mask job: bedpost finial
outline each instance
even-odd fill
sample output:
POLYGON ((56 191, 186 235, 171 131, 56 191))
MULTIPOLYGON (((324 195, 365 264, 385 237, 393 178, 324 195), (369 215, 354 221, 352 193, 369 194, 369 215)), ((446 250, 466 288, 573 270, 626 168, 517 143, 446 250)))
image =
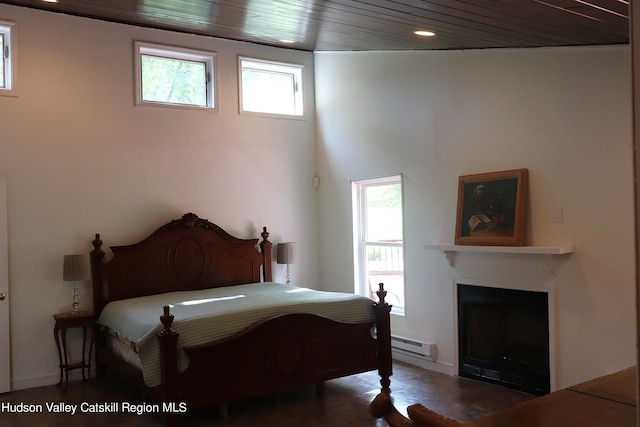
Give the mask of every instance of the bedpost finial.
MULTIPOLYGON (((95 234, 95 238, 92 242, 94 248, 90 253, 91 261, 96 263, 100 261, 104 258, 105 253, 101 250, 102 243, 104 243, 100 240, 100 236, 99 234, 95 234)), ((92 269, 94 268, 93 266, 92 269)))
POLYGON ((379 290, 375 292, 378 296, 380 305, 381 304, 386 304, 385 297, 386 299, 387 292, 388 291, 384 290, 384 285, 381 281, 381 283, 379 283, 379 290))
POLYGON ((174 317, 171 313, 170 315, 170 309, 169 305, 165 305, 163 308, 163 314, 164 315, 160 316, 160 320, 164 327, 160 334, 169 334, 174 332, 171 328, 172 322, 173 324, 174 317))
POLYGON ((263 239, 264 240, 268 240, 269 234, 268 230, 267 232, 267 226, 263 227, 263 233, 262 231, 261 235, 263 239))
POLYGON ((92 243, 93 243, 93 245, 96 250, 100 249, 101 246, 103 242, 100 239, 100 234, 96 233, 95 236, 95 238, 92 243))

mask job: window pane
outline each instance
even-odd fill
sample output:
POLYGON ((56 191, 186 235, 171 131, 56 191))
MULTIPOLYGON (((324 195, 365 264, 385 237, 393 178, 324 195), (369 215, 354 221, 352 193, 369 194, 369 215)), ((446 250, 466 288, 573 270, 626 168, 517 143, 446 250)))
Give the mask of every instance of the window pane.
POLYGON ((142 55, 141 59, 142 75, 142 99, 146 101, 203 106, 207 106, 206 82, 207 83, 206 67, 204 63, 146 55, 142 55))
POLYGON ((385 290, 387 291, 387 302, 399 308, 405 307, 404 290, 404 268, 403 247, 400 245, 394 245, 390 246, 384 245, 366 244, 365 274, 371 293, 370 297, 375 298, 375 292, 378 288, 378 283, 384 283, 385 290))
POLYGON ((246 58, 240 58, 241 106, 241 112, 271 114, 287 116, 303 116, 302 73, 302 66, 298 65, 246 58))
POLYGON ((5 57, 4 53, 5 49, 5 39, 4 34, 0 34, 0 59, 1 57, 0 64, 0 87, 5 88, 6 88, 5 75, 5 57))
POLYGON ((13 33, 15 28, 14 23, 6 21, 0 21, 0 96, 17 96, 17 90, 15 78, 16 66, 14 60, 16 52, 15 38, 13 33))
POLYGON ((243 98, 243 109, 247 111, 294 115, 296 113, 295 108, 295 99, 294 95, 295 87, 294 75, 247 68, 243 68, 242 72, 243 98))
POLYGON ((365 188, 366 194, 366 210, 367 214, 366 225, 366 240, 371 241, 382 241, 393 242, 402 241, 402 209, 401 188, 399 184, 393 184, 389 185, 383 185, 369 186, 365 188))

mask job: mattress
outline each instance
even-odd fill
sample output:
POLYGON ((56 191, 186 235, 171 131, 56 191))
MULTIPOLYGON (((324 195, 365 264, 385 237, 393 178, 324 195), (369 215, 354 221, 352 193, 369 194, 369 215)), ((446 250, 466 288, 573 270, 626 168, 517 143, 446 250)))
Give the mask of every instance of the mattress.
POLYGON ((230 336, 261 320, 278 315, 293 313, 308 313, 347 323, 374 322, 373 300, 362 296, 348 293, 326 292, 272 282, 266 282, 194 291, 174 292, 111 302, 103 310, 97 321, 99 326, 106 329, 116 338, 122 352, 137 360, 136 350, 146 386, 152 387, 160 384, 160 358, 157 334, 162 328, 159 319, 164 305, 169 305, 174 318, 172 328, 180 333, 178 357, 179 370, 183 371, 188 365, 188 357, 182 348, 213 342, 230 336))

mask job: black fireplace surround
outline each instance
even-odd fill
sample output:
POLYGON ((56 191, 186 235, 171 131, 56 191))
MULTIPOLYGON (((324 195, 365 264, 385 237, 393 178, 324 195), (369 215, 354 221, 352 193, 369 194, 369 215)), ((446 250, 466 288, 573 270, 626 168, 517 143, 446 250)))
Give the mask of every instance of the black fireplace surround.
POLYGON ((550 392, 548 297, 546 292, 527 291, 479 286, 458 284, 459 373, 460 376, 495 383, 537 395, 542 395, 550 392))

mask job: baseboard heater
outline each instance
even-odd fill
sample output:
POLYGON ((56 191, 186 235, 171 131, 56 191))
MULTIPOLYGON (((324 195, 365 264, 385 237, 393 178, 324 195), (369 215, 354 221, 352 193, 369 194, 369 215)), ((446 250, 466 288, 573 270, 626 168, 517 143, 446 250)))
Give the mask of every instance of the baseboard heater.
POLYGON ((435 344, 427 343, 414 340, 398 336, 391 335, 391 344, 392 350, 407 355, 421 359, 434 362, 435 360, 435 344))

